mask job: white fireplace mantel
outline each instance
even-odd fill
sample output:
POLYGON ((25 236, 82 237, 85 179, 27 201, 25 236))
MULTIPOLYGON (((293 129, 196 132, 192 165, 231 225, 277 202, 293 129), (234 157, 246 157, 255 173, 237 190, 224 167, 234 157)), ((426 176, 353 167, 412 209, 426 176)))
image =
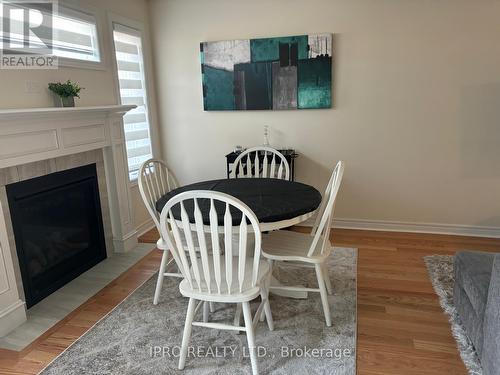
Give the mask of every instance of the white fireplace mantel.
POLYGON ((113 143, 123 141, 123 127, 121 121, 122 116, 131 109, 136 107, 132 105, 111 105, 107 106, 63 108, 40 108, 0 110, 0 168, 18 165, 30 162, 47 159, 109 146, 113 143))
POLYGON ((20 116, 24 117, 44 115, 52 116, 83 113, 125 113, 137 106, 133 105, 105 105, 103 106, 71 107, 51 107, 29 108, 0 109, 0 117, 5 118, 11 116, 20 117, 20 116))
MULTIPOLYGON (((109 105, 88 107, 10 109, 0 110, 0 169, 18 166, 25 164, 98 149, 103 150, 114 247, 117 252, 125 252, 131 250, 137 243, 137 239, 133 216, 130 194, 125 138, 123 126, 123 115, 137 106, 133 105, 109 105)), ((26 320, 25 307, 19 296, 6 226, 3 214, 9 207, 3 207, 0 201, 0 337, 26 320)))

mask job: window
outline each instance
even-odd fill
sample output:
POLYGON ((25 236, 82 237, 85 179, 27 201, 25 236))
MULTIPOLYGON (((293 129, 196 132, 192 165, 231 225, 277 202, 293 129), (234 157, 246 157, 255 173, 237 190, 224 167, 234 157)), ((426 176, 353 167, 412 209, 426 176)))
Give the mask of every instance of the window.
POLYGON ((124 125, 128 160, 129 176, 131 181, 136 180, 138 176, 138 170, 143 162, 152 157, 152 149, 150 137, 150 130, 145 79, 144 63, 141 34, 139 30, 133 29, 119 24, 113 23, 113 36, 114 42, 119 85, 120 96, 122 104, 134 104, 138 107, 130 111, 124 116, 124 125))
MULTIPOLYGON (((31 48, 52 48, 52 54, 62 58, 94 62, 101 62, 99 50, 96 20, 93 15, 60 6, 57 11, 52 16, 52 30, 47 26, 41 25, 36 36, 30 35, 29 42, 31 48)), ((13 49, 22 48, 25 38, 23 31, 28 21, 25 17, 25 13, 21 9, 17 9, 8 13, 8 19, 3 18, 2 22, 8 22, 10 31, 9 34, 3 36, 8 44, 13 49)), ((48 14, 48 11, 42 7, 38 8, 30 3, 31 15, 35 21, 39 18, 43 20, 43 17, 37 17, 33 11, 36 10, 42 14, 48 14)))
POLYGON ((89 14, 73 10, 67 8, 59 7, 58 15, 54 17, 53 23, 54 25, 54 34, 53 53, 59 57, 97 62, 101 61, 99 50, 96 21, 95 17, 89 14))

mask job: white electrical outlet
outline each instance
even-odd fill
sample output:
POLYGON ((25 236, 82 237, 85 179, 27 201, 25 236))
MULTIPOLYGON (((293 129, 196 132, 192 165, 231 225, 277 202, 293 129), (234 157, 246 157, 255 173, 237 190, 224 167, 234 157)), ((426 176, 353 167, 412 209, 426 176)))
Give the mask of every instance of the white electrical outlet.
POLYGON ((41 93, 42 89, 42 86, 40 82, 36 81, 25 81, 25 92, 27 93, 31 93, 36 94, 41 93))

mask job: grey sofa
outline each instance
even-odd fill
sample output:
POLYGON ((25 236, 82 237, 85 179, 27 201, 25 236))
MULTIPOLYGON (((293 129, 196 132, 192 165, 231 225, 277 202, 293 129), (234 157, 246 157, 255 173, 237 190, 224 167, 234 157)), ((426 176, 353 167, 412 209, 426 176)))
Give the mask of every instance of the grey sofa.
POLYGON ((462 251, 455 254, 454 271, 455 280, 453 298, 456 309, 468 335, 476 349, 485 375, 500 375, 500 253, 491 253, 462 251))

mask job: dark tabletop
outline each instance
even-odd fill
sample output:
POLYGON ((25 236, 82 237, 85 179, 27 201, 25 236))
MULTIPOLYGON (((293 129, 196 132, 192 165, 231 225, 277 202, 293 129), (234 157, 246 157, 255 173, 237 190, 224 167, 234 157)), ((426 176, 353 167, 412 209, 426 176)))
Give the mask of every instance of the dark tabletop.
MULTIPOLYGON (((302 183, 270 178, 239 178, 237 179, 223 179, 200 182, 188 185, 172 190, 157 201, 156 208, 160 213, 168 200, 180 193, 193 190, 209 190, 226 193, 240 199, 252 209, 261 223, 268 223, 291 219, 318 209, 322 198, 320 193, 313 187, 302 183)), ((210 203, 208 199, 197 199, 203 218, 204 224, 209 224, 208 216, 210 203)), ((224 205, 216 202, 215 206, 218 216, 219 226, 224 223, 224 205)), ((185 205, 190 221, 194 223, 193 202, 188 200, 185 205)), ((180 205, 175 205, 171 211, 176 219, 180 219, 180 205)), ((239 225, 242 216, 232 213, 233 219, 233 225, 239 225)))

